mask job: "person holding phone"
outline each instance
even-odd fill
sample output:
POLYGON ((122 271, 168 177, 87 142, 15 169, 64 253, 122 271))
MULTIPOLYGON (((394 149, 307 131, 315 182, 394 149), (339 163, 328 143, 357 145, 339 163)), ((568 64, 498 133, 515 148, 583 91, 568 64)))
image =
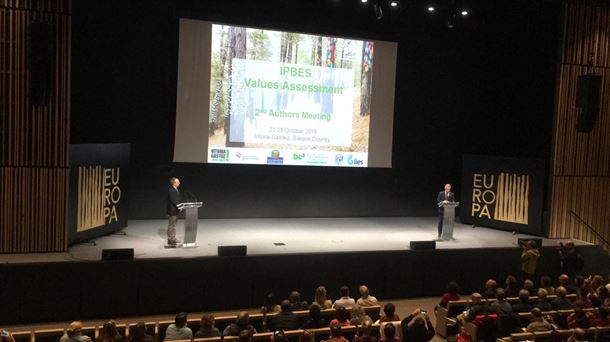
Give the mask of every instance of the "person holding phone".
POLYGON ((414 310, 411 314, 401 321, 402 335, 402 342, 426 342, 431 340, 435 335, 435 330, 430 320, 430 318, 426 310, 425 311, 419 308, 414 310), (412 320, 413 324, 409 324, 412 320))
POLYGON ((13 337, 12 336, 9 331, 3 329, 1 330, 0 331, 0 342, 15 342, 13 337))

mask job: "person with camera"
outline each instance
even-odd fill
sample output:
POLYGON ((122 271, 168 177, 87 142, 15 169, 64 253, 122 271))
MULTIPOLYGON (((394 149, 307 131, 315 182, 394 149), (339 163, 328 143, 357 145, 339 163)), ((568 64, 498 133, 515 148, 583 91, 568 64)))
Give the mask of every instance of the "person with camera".
POLYGON ((10 332, 6 330, 2 329, 1 331, 0 329, 0 342, 15 342, 15 341, 10 332))
POLYGON ((419 308, 415 310, 401 322, 402 334, 402 342, 426 342, 431 340, 435 335, 435 330, 430 320, 430 318, 427 312, 419 308), (413 322, 409 324, 412 320, 413 322))
POLYGON ((521 267, 523 278, 523 280, 533 280, 536 270, 537 261, 540 256, 538 249, 537 251, 537 246, 536 241, 530 240, 522 245, 523 250, 521 256, 521 267))
POLYGON ((566 274, 572 278, 582 270, 584 266, 584 261, 581 255, 576 251, 574 243, 571 241, 569 241, 564 244, 560 242, 560 248, 559 246, 558 251, 560 258, 560 264, 562 272, 566 274))

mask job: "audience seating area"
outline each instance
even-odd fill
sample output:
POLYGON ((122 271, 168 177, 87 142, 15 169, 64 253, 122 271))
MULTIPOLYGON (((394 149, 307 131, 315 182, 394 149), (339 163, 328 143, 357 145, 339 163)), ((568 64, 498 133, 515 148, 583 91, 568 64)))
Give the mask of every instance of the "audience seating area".
MULTIPOLYGON (((457 333, 457 321, 456 316, 467 308, 470 301, 466 299, 454 301, 449 301, 446 308, 438 307, 435 313, 436 315, 436 331, 440 336, 445 337, 457 333)), ((513 304, 519 301, 519 297, 510 297, 506 299, 509 303, 513 304)), ((530 302, 535 304, 538 300, 538 296, 530 296, 530 302)), ((573 301, 577 298, 575 294, 568 294, 566 297, 573 301)), ((483 301, 489 304, 493 303, 497 299, 484 299, 483 301)), ((556 294, 547 296, 548 300, 552 300, 556 298, 556 294)), ((477 328, 470 327, 469 332, 477 328)), ((531 317, 530 313, 525 314, 531 317)), ((469 324, 469 325, 473 326, 475 325, 469 324)))
MULTIPOLYGON (((61 336, 65 335, 67 323, 61 323, 56 327, 43 329, 29 330, 16 330, 11 332, 15 342, 58 342, 61 336)), ((165 331, 170 324, 174 323, 174 316, 161 320, 145 322, 148 330, 148 334, 154 337, 156 341, 160 342, 164 340, 165 336, 165 331)), ((117 322, 117 331, 129 341, 130 332, 130 328, 133 328, 138 321, 137 319, 126 319, 121 322, 117 322)), ((215 326, 222 331, 226 326, 235 321, 237 313, 233 314, 215 317, 215 326)), ((201 314, 190 314, 186 324, 195 332, 200 328, 200 322, 201 314)), ((260 331, 265 314, 260 313, 250 313, 250 323, 260 331)), ((98 337, 101 326, 84 326, 82 331, 84 335, 88 335, 94 340, 98 337)), ((365 313, 375 320, 379 317, 380 309, 380 305, 363 307, 365 313)), ((316 336, 316 340, 324 339, 328 337, 330 332, 329 328, 307 330, 316 336)), ((195 339, 196 342, 214 341, 227 340, 225 341, 237 340, 238 336, 227 336, 222 337, 195 339)), ((272 334, 268 332, 254 334, 253 339, 258 341, 263 340, 269 340, 272 334)), ((304 330, 300 329, 284 332, 292 341, 291 337, 298 338, 303 334, 304 330)), ((355 334, 356 326, 345 326, 342 330, 347 336, 355 334)), ((294 311, 295 316, 305 319, 310 315, 308 310, 294 311)), ((321 311, 322 316, 329 317, 334 317, 336 309, 326 309, 321 311)), ((379 324, 374 324, 374 330, 379 330, 379 324)), ((272 317, 278 313, 270 313, 265 316, 272 317)))

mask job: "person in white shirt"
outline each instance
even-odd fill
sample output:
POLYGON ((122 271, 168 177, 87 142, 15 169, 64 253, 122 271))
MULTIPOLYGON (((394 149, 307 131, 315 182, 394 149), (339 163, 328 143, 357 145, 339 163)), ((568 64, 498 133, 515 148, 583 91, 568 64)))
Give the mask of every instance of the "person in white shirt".
POLYGON ((185 312, 178 313, 175 318, 175 323, 168 326, 166 330, 165 341, 178 340, 193 340, 192 330, 186 325, 187 321, 187 315, 185 312))
POLYGON ((337 299, 333 304, 333 308, 340 308, 338 307, 350 308, 357 303, 355 301, 353 298, 349 297, 349 289, 347 286, 343 286, 340 288, 340 292, 341 298, 337 299))
POLYGON ((361 306, 371 306, 378 305, 378 301, 376 297, 370 295, 368 287, 364 285, 361 285, 359 289, 360 294, 360 298, 357 300, 357 304, 361 306))

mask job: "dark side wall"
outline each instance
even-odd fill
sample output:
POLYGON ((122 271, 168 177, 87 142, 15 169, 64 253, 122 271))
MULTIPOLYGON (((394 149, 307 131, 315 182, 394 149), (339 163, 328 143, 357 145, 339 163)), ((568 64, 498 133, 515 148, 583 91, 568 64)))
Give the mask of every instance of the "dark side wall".
POLYGON ((167 183, 171 176, 180 176, 184 187, 206 203, 201 217, 395 216, 423 216, 435 214, 435 195, 445 182, 454 183, 459 200, 460 191, 461 157, 463 153, 549 158, 560 17, 559 5, 552 1, 508 0, 493 1, 477 0, 467 3, 471 14, 467 20, 459 21, 454 29, 446 28, 446 14, 428 16, 425 1, 403 1, 396 12, 386 8, 384 20, 375 21, 371 8, 355 0, 299 1, 280 0, 260 1, 169 1, 74 0, 73 5, 71 143, 128 142, 132 144, 130 195, 130 218, 163 218, 167 183), (270 28, 399 41, 392 169, 362 169, 220 165, 172 163, 174 133, 179 16, 270 28))

